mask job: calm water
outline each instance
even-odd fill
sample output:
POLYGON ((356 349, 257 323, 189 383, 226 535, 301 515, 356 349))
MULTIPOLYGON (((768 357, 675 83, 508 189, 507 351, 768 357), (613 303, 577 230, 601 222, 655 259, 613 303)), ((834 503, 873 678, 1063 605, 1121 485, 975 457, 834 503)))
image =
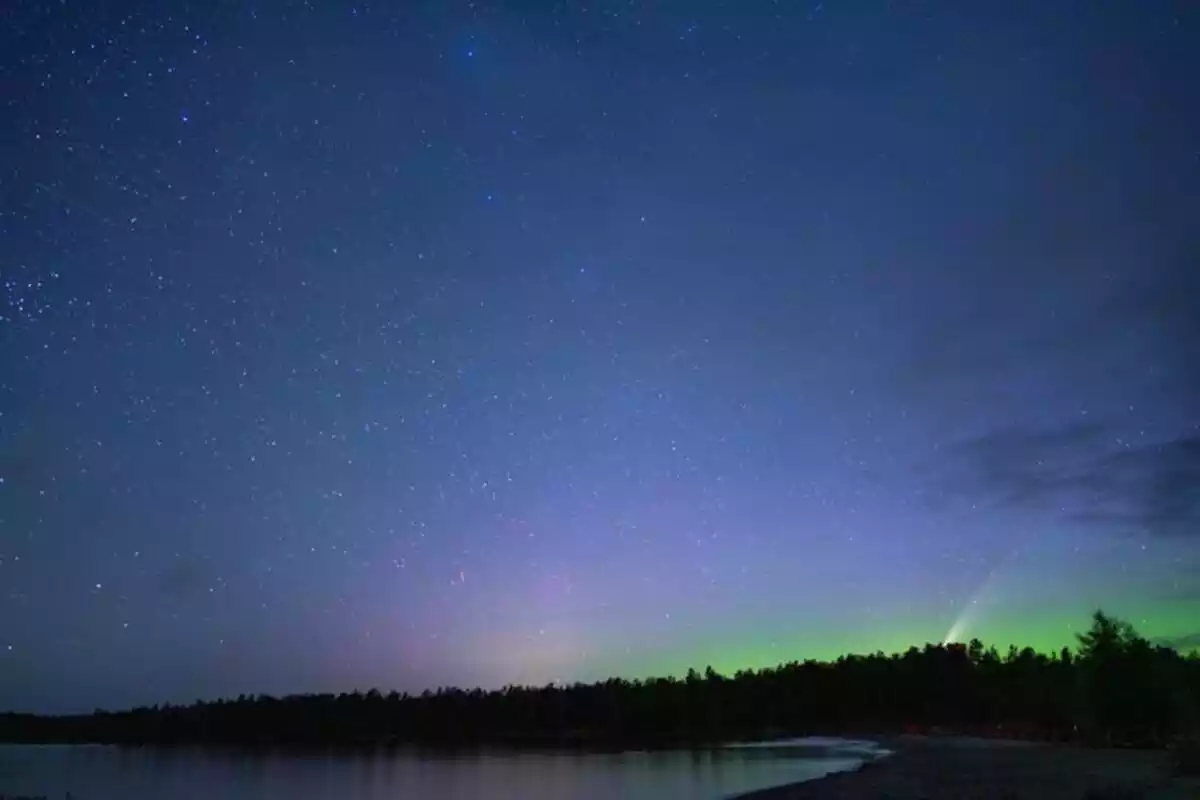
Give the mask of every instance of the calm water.
POLYGON ((45 795, 52 800, 62 800, 69 790, 75 800, 275 800, 347 800, 492 798, 502 800, 660 800, 678 798, 715 799, 750 790, 816 777, 856 765, 863 754, 857 745, 824 753, 803 747, 740 747, 713 751, 615 754, 493 755, 438 757, 408 753, 315 755, 311 756, 212 752, 195 750, 169 751, 126 750, 96 746, 0 746, 0 795, 45 795))

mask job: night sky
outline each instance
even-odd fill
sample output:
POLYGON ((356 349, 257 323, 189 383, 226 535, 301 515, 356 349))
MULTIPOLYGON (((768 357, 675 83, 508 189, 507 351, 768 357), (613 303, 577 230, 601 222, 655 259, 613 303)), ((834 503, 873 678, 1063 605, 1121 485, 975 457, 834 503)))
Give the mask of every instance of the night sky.
POLYGON ((0 14, 0 709, 64 711, 252 693, 550 682, 750 667, 957 638, 1061 648, 1101 604, 1159 642, 1200 643, 1200 8, 1191 2, 544 2, 16 2, 0 14))

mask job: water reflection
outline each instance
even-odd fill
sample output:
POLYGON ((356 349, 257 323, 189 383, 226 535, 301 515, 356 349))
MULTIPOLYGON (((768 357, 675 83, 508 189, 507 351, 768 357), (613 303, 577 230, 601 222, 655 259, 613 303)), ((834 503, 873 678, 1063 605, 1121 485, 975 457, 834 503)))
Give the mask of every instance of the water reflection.
POLYGON ((144 750, 86 746, 0 746, 0 793, 61 798, 69 791, 76 800, 209 800, 215 796, 231 800, 352 800, 391 800, 395 798, 493 798, 497 800, 660 800, 664 798, 723 798, 735 793, 809 778, 856 765, 858 759, 844 753, 830 757, 795 747, 743 748, 645 753, 572 754, 494 753, 451 755, 399 749, 351 752, 278 752, 187 749, 144 750))

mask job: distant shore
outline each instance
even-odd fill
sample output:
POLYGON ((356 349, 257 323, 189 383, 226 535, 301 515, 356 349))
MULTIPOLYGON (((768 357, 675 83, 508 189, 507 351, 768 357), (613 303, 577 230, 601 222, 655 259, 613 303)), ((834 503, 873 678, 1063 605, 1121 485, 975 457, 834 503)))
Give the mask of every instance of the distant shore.
POLYGON ((837 798, 888 798, 892 800, 1080 800, 1095 792, 1097 797, 1172 797, 1165 753, 1159 751, 1096 749, 1048 744, 994 741, 955 737, 899 736, 876 740, 893 754, 864 763, 860 768, 816 779, 737 795, 729 800, 833 800, 837 798))

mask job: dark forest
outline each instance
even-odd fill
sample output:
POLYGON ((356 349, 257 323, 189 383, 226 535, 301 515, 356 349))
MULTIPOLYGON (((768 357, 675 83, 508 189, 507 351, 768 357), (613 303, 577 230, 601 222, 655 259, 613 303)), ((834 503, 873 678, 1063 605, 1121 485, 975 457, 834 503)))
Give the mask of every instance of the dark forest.
POLYGON ((70 742, 300 746, 395 744, 453 747, 493 746, 614 748, 692 745, 781 736, 846 733, 947 732, 1121 746, 1161 746, 1196 729, 1200 695, 1200 655, 1151 644, 1123 621, 1098 611, 1076 646, 1051 655, 1014 647, 1003 654, 975 639, 966 645, 928 645, 892 655, 845 656, 834 662, 795 661, 771 668, 728 675, 691 670, 685 678, 613 679, 587 685, 504 688, 496 691, 444 688, 415 695, 371 691, 282 697, 257 696, 180 706, 166 705, 74 716, 0 715, 0 740, 10 742, 70 742))

